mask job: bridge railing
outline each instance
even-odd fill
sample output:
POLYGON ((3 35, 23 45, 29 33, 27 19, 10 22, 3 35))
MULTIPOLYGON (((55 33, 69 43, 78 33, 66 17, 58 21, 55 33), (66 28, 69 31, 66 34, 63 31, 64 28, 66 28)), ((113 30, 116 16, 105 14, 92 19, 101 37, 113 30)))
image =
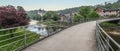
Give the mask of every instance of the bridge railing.
POLYGON ((33 42, 37 41, 39 38, 41 36, 33 32, 31 32, 27 30, 26 31, 26 27, 29 27, 27 26, 18 26, 20 27, 15 27, 11 28, 3 29, 0 30, 0 51, 16 51, 24 47, 25 47, 33 42))
POLYGON ((67 25, 69 27, 61 28, 61 27, 53 31, 51 31, 49 30, 53 28, 49 27, 48 28, 48 35, 47 36, 43 36, 34 32, 32 32, 26 29, 28 26, 29 25, 25 26, 22 26, 10 28, 4 29, 0 29, 0 51, 18 51, 23 49, 31 45, 44 39, 59 32, 62 31, 62 30, 72 26, 78 24, 89 21, 95 20, 97 19, 81 19, 80 22, 67 25))
MULTIPOLYGON (((98 51, 120 51, 120 44, 117 42, 105 31, 103 29, 100 25, 101 23, 106 22, 106 21, 101 21, 103 22, 97 21, 96 26, 96 35, 97 45, 98 51)), ((107 21, 111 21, 116 20, 118 19, 114 19, 110 20, 107 20, 107 21)))

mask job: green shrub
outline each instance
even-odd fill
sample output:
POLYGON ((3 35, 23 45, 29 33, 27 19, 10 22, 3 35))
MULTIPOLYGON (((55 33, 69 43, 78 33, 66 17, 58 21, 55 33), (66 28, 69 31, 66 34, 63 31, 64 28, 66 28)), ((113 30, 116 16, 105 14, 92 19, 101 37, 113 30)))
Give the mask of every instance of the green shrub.
POLYGON ((107 22, 103 22, 105 23, 101 23, 101 26, 108 27, 116 26, 120 26, 120 24, 111 23, 107 22))

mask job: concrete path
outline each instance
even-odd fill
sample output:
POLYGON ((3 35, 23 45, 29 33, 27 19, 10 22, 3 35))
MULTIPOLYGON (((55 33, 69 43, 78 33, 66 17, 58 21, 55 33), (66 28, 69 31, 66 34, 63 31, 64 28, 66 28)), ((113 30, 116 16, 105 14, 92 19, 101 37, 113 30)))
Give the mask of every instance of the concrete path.
POLYGON ((64 30, 65 31, 59 32, 59 33, 54 35, 39 42, 23 50, 24 51, 97 51, 96 46, 95 32, 96 22, 94 21, 91 22, 83 23, 69 28, 64 30))

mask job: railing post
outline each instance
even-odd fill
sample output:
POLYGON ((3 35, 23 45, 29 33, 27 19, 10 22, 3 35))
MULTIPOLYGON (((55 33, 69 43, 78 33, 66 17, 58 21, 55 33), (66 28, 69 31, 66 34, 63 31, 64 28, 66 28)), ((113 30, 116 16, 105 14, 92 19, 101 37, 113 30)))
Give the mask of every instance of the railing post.
MULTIPOLYGON (((98 44, 98 50, 101 51, 102 51, 102 45, 101 47, 100 37, 99 32, 97 32, 97 36, 98 44)), ((98 31, 98 30, 97 29, 97 31, 98 31)))
POLYGON ((106 50, 109 51, 109 39, 110 38, 106 37, 107 42, 106 43, 106 50))
POLYGON ((47 29, 48 35, 49 37, 50 35, 50 30, 49 32, 50 28, 49 30, 50 27, 48 25, 48 31, 47 29))
POLYGON ((97 41, 98 45, 97 43, 98 47, 98 51, 104 51, 104 49, 101 42, 99 29, 98 24, 96 24, 96 35, 97 41))
POLYGON ((96 23, 96 28, 95 33, 96 37, 97 47, 98 51, 99 51, 99 47, 98 36, 97 24, 96 23))
POLYGON ((24 47, 26 47, 26 33, 25 26, 23 26, 24 34, 24 47))
POLYGON ((100 43, 99 38, 98 26, 96 23, 96 35, 97 47, 98 51, 101 51, 100 43))

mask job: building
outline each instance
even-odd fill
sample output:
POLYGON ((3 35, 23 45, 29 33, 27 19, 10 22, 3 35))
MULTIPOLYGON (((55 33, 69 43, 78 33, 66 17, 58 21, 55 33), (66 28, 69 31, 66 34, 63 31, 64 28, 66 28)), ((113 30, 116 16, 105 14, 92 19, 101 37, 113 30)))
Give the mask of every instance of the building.
POLYGON ((67 17, 64 15, 60 14, 60 21, 63 22, 67 22, 67 17))
POLYGON ((104 16, 104 13, 102 8, 98 8, 98 6, 95 10, 100 16, 104 16))
POLYGON ((66 14, 59 14, 61 19, 60 21, 63 22, 73 23, 73 18, 75 13, 70 13, 66 14))
POLYGON ((107 16, 114 16, 112 17, 116 16, 120 16, 120 9, 105 9, 97 7, 95 10, 99 15, 104 17, 107 16))

